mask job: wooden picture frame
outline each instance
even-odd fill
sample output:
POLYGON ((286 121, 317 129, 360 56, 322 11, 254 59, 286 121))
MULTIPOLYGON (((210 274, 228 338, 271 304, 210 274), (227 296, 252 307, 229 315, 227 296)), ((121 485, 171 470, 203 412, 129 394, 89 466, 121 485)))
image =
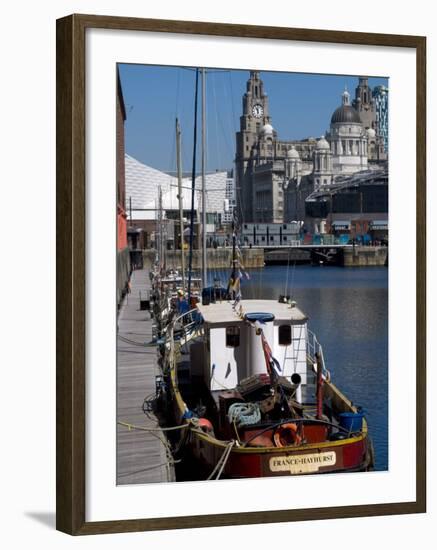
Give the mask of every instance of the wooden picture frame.
POLYGON ((57 529, 72 535, 105 533, 312 520, 426 512, 426 503, 426 292, 426 41, 425 37, 272 27, 86 15, 71 15, 57 21, 57 287, 57 529), (86 521, 85 478, 85 437, 86 419, 85 386, 85 315, 86 311, 85 278, 86 239, 85 224, 85 171, 86 159, 85 136, 85 33, 89 28, 234 37, 408 48, 416 51, 417 174, 416 179, 417 277, 416 398, 416 499, 410 502, 238 513, 91 522, 86 521))

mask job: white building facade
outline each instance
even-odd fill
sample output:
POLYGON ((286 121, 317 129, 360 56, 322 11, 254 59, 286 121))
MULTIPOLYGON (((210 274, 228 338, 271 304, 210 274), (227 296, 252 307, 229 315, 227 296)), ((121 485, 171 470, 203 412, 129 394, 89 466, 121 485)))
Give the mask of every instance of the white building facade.
POLYGON ((368 145, 367 134, 361 121, 359 113, 350 104, 350 96, 346 89, 342 95, 342 105, 335 110, 331 118, 330 130, 326 137, 327 141, 329 142, 332 154, 332 168, 335 174, 352 174, 358 171, 367 170, 368 160, 368 145))

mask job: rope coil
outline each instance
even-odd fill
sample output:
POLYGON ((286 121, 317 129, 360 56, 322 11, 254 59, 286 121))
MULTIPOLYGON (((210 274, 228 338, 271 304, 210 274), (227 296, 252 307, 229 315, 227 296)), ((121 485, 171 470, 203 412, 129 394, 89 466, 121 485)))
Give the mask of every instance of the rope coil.
POLYGON ((252 425, 258 423, 261 419, 261 413, 259 405, 256 403, 234 403, 229 407, 228 412, 228 418, 230 423, 235 423, 239 426, 245 426, 252 425))

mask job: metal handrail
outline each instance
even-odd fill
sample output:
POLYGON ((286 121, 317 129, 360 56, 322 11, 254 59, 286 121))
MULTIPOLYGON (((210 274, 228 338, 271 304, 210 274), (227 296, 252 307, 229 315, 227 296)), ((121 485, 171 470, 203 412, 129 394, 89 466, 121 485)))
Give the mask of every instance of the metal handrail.
POLYGON ((315 364, 317 363, 316 357, 316 353, 318 354, 322 367, 322 372, 325 379, 330 377, 329 372, 326 366, 322 346, 313 332, 307 329, 308 336, 307 343, 307 353, 313 365, 313 370, 316 370, 315 364))
POLYGON ((178 321, 182 319, 182 318, 191 314, 194 312, 198 311, 197 308, 194 308, 184 313, 175 318, 166 329, 166 331, 167 331, 169 327, 173 325, 178 321))

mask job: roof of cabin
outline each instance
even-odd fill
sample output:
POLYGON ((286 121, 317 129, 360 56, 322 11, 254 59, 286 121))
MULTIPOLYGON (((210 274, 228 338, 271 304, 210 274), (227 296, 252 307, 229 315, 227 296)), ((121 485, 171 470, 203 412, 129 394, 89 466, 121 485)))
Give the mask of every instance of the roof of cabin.
MULTIPOLYGON (((307 321, 308 317, 297 307, 290 307, 290 305, 273 300, 242 300, 241 303, 243 310, 243 314, 259 312, 270 313, 275 316, 275 321, 286 321, 296 323, 303 323, 307 321)), ((224 301, 207 305, 197 304, 197 307, 202 315, 205 322, 209 324, 217 324, 242 322, 242 320, 234 309, 232 302, 224 301)))

